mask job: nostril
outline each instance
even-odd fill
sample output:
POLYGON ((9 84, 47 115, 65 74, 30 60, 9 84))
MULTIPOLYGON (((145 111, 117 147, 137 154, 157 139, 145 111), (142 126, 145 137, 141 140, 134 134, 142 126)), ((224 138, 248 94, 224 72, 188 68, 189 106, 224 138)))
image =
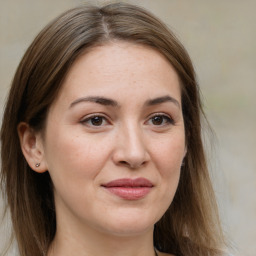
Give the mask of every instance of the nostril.
POLYGON ((119 164, 127 167, 132 169, 136 169, 146 164, 146 161, 144 161, 140 163, 130 163, 126 161, 119 161, 119 164))
POLYGON ((124 161, 120 161, 119 163, 123 165, 129 165, 128 162, 124 161))

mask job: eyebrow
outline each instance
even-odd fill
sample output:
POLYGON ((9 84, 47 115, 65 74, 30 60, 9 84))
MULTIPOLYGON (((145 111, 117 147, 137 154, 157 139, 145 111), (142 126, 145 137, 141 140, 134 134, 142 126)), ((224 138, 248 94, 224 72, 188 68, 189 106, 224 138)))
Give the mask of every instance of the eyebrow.
POLYGON ((160 97, 153 99, 147 100, 145 104, 146 106, 150 106, 157 105, 162 103, 169 102, 173 103, 178 107, 180 108, 180 103, 174 98, 168 95, 160 97))
MULTIPOLYGON (((103 97, 95 96, 88 96, 90 97, 85 97, 79 98, 71 103, 70 106, 70 108, 79 103, 84 102, 91 102, 106 106, 108 106, 119 107, 119 106, 118 102, 112 99, 107 98, 103 97)), ((180 108, 180 103, 174 98, 168 95, 160 97, 159 97, 152 99, 146 101, 144 105, 145 106, 152 106, 168 102, 174 103, 176 106, 180 108)))
POLYGON ((83 97, 76 100, 71 103, 70 108, 79 103, 84 102, 90 102, 97 103, 101 105, 108 106, 118 107, 119 106, 117 102, 117 101, 103 97, 93 96, 89 96, 91 97, 83 97))

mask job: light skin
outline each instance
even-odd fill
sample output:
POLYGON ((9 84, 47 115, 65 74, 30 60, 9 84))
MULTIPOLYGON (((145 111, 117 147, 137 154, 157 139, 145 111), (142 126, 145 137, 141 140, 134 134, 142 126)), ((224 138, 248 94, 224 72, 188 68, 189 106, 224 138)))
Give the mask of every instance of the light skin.
MULTIPOLYGON (((145 46, 116 41, 102 46, 94 47, 75 62, 64 81, 60 93, 50 108, 47 118, 44 136, 39 132, 35 133, 26 123, 21 123, 18 128, 23 153, 32 169, 37 172, 49 171, 54 185, 57 225, 57 232, 47 256, 79 255, 84 256, 98 255, 133 256, 154 256, 153 233, 154 225, 163 215, 171 203, 178 185, 182 161, 186 153, 184 125, 181 104, 181 96, 178 75, 166 59, 158 52, 145 46), (123 178, 147 178, 153 185, 150 192, 143 197, 135 200, 124 199, 108 191, 103 185, 111 181, 123 178), (39 161, 41 166, 34 167, 39 161)), ((167 255, 159 252, 158 255, 167 255)))

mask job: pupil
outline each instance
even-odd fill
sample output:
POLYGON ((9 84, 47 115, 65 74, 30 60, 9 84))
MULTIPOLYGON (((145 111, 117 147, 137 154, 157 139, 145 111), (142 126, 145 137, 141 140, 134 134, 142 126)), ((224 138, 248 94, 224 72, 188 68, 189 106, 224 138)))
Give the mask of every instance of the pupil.
POLYGON ((155 118, 154 116, 152 121, 154 125, 161 125, 163 121, 163 117, 159 116, 155 116, 155 118))
POLYGON ((102 117, 94 117, 91 119, 91 123, 96 126, 100 126, 102 123, 102 117))

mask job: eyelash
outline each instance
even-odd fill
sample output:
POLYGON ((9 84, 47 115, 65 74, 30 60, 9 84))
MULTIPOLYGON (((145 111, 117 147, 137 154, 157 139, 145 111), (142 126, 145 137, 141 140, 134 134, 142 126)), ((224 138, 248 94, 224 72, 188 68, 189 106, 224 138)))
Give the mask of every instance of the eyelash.
POLYGON ((95 115, 91 115, 80 121, 80 123, 81 123, 88 126, 96 127, 100 127, 102 126, 101 124, 99 125, 88 124, 90 121, 91 123, 93 119, 100 118, 100 119, 103 123, 103 120, 107 123, 109 124, 110 123, 106 117, 101 114, 93 114, 95 115))
POLYGON ((173 119, 168 115, 161 113, 157 113, 153 114, 152 116, 150 116, 149 120, 151 120, 156 117, 159 117, 163 119, 164 121, 165 119, 165 124, 153 125, 156 126, 160 126, 158 127, 162 126, 161 127, 168 125, 174 125, 175 123, 173 119))
MULTIPOLYGON (((103 122, 110 124, 109 120, 104 116, 101 114, 94 114, 80 121, 82 124, 87 126, 97 128, 95 127, 100 127, 105 126, 104 124, 102 125, 103 122), (98 122, 99 120, 99 125, 92 124, 92 120, 95 119, 94 121, 98 122), (98 117, 98 121, 97 119, 98 117)), ((152 125, 157 127, 161 127, 169 125, 174 125, 175 123, 173 119, 168 115, 161 113, 156 113, 149 117, 149 119, 145 122, 147 123, 151 121, 152 122, 153 118, 160 117, 162 122, 163 120, 164 122, 164 124, 154 124, 152 123, 152 125)))

